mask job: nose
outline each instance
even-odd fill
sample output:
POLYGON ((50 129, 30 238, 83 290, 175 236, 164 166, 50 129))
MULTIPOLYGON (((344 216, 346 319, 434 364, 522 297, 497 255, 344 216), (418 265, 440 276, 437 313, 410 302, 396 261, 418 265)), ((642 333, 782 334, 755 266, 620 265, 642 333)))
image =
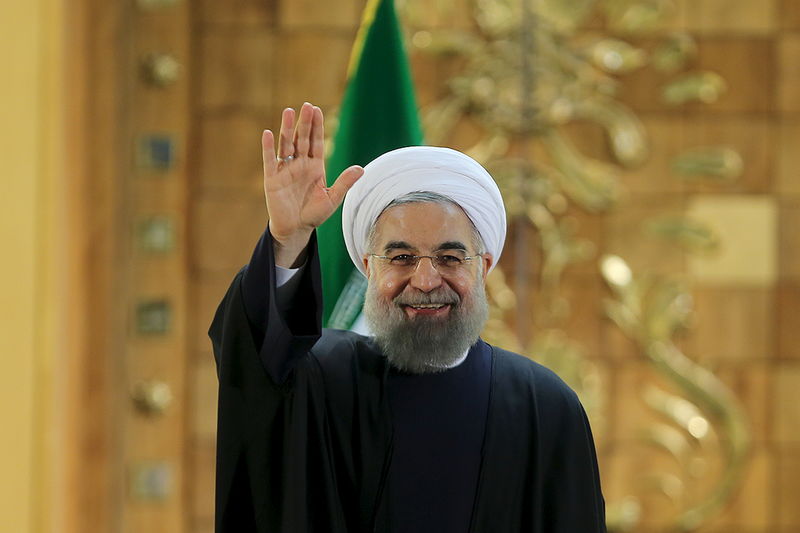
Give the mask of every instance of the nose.
POLYGON ((435 266, 432 259, 428 257, 422 257, 419 261, 411 274, 409 284, 414 288, 424 292, 429 292, 437 288, 442 285, 442 278, 435 266))

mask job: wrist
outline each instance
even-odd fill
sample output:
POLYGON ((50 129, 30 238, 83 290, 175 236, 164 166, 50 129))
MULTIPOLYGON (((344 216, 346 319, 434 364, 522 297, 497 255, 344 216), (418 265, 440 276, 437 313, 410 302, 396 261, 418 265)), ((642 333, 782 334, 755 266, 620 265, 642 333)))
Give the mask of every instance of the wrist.
POLYGON ((299 231, 287 236, 280 236, 272 235, 275 261, 275 265, 285 268, 296 268, 300 266, 305 262, 307 254, 307 248, 311 235, 311 230, 307 231, 299 231))

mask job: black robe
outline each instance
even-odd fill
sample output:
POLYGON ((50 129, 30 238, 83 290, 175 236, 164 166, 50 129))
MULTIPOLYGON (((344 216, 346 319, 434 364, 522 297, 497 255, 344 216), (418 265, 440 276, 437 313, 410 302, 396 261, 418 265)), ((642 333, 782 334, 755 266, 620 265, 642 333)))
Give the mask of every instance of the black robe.
MULTIPOLYGON (((218 309, 210 330, 220 383, 217 444, 216 533, 390 532, 385 501, 386 479, 392 455, 392 423, 386 387, 389 366, 370 338, 348 332, 320 329, 321 293, 318 256, 314 245, 292 308, 281 316, 276 307, 274 269, 268 269, 267 330, 254 337, 241 294, 242 271, 235 278, 218 309)), ((587 418, 577 397, 555 374, 526 358, 491 346, 491 387, 476 499, 472 512, 470 533, 538 532, 545 533, 592 533, 605 531, 604 509, 593 442, 587 418)))

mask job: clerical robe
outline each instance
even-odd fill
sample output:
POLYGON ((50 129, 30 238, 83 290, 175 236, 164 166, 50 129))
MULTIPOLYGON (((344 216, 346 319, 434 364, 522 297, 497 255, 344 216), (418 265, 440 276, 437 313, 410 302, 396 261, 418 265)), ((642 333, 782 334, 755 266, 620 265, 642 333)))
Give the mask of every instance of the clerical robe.
MULTIPOLYGON (((393 419, 390 380, 392 369, 371 338, 348 332, 321 329, 321 288, 318 258, 313 240, 308 263, 289 309, 278 310, 271 245, 264 247, 270 268, 265 268, 264 323, 261 331, 254 331, 242 291, 243 270, 237 274, 217 311, 210 330, 219 378, 216 516, 216 533, 391 532, 398 522, 392 512, 391 475, 400 476, 396 468, 399 420, 393 419)), ((544 533, 591 533, 605 531, 603 498, 600 489, 594 446, 586 415, 575 394, 555 374, 528 359, 479 341, 469 352, 488 361, 488 399, 474 487, 470 487, 472 505, 464 519, 465 533, 539 532, 544 533)), ((414 428, 404 419, 402 429, 406 434, 414 428)), ((415 464, 404 456, 404 470, 415 464)), ((432 526, 418 533, 440 533, 432 526)))

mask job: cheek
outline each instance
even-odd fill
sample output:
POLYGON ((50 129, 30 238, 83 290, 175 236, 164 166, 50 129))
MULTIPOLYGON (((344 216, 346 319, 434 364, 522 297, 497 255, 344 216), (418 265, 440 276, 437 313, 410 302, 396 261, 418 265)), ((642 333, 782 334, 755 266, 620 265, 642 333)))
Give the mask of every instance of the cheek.
POLYGON ((463 300, 469 298, 472 292, 474 285, 476 281, 468 278, 461 278, 457 279, 450 280, 450 286, 459 296, 463 300))
POLYGON ((400 291, 401 286, 397 280, 387 276, 379 280, 377 284, 377 288, 380 295, 385 298, 390 299, 394 298, 400 291))

